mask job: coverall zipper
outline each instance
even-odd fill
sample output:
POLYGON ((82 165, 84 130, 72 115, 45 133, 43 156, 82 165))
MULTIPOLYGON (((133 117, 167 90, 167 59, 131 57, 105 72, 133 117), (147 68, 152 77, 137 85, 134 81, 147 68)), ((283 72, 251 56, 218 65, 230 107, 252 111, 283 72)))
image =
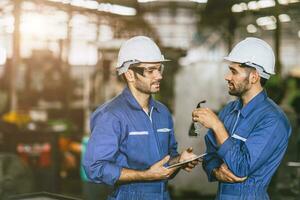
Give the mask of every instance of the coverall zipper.
MULTIPOLYGON (((151 123, 152 127, 156 142, 159 155, 162 156, 162 154, 161 145, 157 136, 157 134, 155 130, 156 130, 156 128, 153 123, 152 121, 152 117, 153 107, 151 107, 150 113, 149 115, 145 112, 149 118, 151 123)), ((164 184, 166 184, 162 182, 161 185, 161 194, 162 200, 164 199, 164 184)))

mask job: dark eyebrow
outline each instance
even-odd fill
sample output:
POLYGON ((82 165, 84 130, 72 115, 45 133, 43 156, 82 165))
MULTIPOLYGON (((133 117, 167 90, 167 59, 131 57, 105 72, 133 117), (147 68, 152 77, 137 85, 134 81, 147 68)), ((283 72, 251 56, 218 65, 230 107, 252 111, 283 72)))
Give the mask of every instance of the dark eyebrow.
POLYGON ((232 71, 233 71, 237 72, 238 71, 234 68, 230 66, 229 65, 229 69, 232 71))
POLYGON ((148 67, 145 68, 149 69, 156 69, 160 67, 161 66, 152 66, 148 67))
POLYGON ((147 69, 157 69, 162 66, 158 65, 151 65, 153 66, 145 67, 147 69))

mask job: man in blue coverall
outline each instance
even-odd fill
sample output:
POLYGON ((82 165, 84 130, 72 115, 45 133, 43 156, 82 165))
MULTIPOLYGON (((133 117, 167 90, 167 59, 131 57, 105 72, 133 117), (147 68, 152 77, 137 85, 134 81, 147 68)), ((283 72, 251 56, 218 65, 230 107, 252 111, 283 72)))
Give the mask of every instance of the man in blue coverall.
MULTIPOLYGON (((165 60, 158 47, 150 38, 143 36, 136 36, 126 41, 121 47, 118 57, 117 71, 119 75, 122 75, 127 84, 127 86, 122 93, 107 103, 99 107, 93 114, 91 118, 91 136, 87 145, 86 152, 82 162, 87 175, 91 181, 114 186, 114 191, 107 199, 129 200, 134 199, 139 200, 170 199, 167 189, 168 178, 172 178, 178 172, 179 168, 166 168, 166 165, 179 162, 193 158, 195 155, 190 147, 181 154, 177 153, 177 143, 175 139, 172 117, 167 108, 162 104, 152 98, 151 94, 155 93, 159 91, 164 66, 162 64, 165 60)), ((193 161, 184 166, 185 171, 190 171, 199 161, 193 161)))
POLYGON ((218 116, 207 108, 201 108, 194 110, 192 114, 193 120, 198 122, 210 129, 205 137, 206 144, 208 153, 203 162, 203 167, 208 177, 209 181, 219 181, 218 191, 216 199, 229 200, 268 200, 267 188, 273 175, 278 167, 286 150, 288 143, 288 139, 291 133, 291 127, 288 120, 283 112, 272 100, 267 97, 267 94, 263 87, 270 75, 274 74, 275 58, 272 48, 267 43, 260 39, 256 38, 247 38, 235 46, 229 55, 224 59, 230 62, 229 67, 229 72, 225 78, 228 83, 229 94, 239 97, 238 99, 227 104, 221 111, 218 116))

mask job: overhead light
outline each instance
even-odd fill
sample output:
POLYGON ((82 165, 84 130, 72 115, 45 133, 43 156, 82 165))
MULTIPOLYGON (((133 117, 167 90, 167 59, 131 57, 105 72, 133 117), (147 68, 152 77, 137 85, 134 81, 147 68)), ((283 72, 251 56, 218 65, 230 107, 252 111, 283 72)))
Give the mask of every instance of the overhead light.
POLYGON ((136 15, 136 10, 135 8, 119 5, 107 3, 100 3, 98 9, 100 11, 109 12, 114 14, 130 16, 136 15))
POLYGON ((258 1, 258 3, 260 8, 265 8, 274 7, 276 4, 274 0, 262 0, 258 1))
POLYGON ((92 9, 97 9, 99 5, 100 4, 96 1, 92 0, 88 0, 88 2, 87 0, 84 6, 85 8, 92 9))
POLYGON ((287 5, 289 2, 289 0, 278 0, 278 3, 282 5, 287 5))
POLYGON ((298 36, 300 39, 300 29, 298 32, 298 36))
POLYGON ((72 0, 48 0, 48 1, 60 3, 67 4, 71 3, 72 0))
POLYGON ((190 0, 190 1, 198 3, 207 3, 208 0, 190 0))
MULTIPOLYGON (((107 3, 98 3, 98 1, 94 0, 49 0, 47 1, 58 2, 66 4, 70 3, 73 6, 85 8, 90 9, 96 9, 100 11, 113 13, 114 14, 130 16, 136 15, 136 9, 134 8, 120 5, 107 3)), ((155 0, 139 0, 139 2, 146 2, 153 1, 155 0)))
POLYGON ((244 10, 248 10, 247 4, 245 3, 240 3, 240 5, 243 10, 244 12, 244 10))
POLYGON ((300 2, 300 0, 278 0, 278 3, 282 5, 287 5, 291 3, 296 3, 300 2))
POLYGON ((271 24, 267 25, 264 27, 263 28, 267 30, 275 30, 277 28, 276 24, 271 24))
POLYGON ((255 1, 250 1, 248 4, 248 9, 251 10, 258 10, 259 8, 259 6, 257 2, 255 1))
POLYGON ((281 14, 277 17, 279 17, 280 22, 287 22, 291 21, 291 19, 289 15, 285 14, 281 14))
POLYGON ((146 3, 156 1, 154 0, 138 0, 139 3, 146 3))
POLYGON ((71 5, 74 6, 80 7, 84 7, 85 3, 85 1, 83 0, 72 0, 71 5))
POLYGON ((243 12, 243 8, 239 5, 241 4, 234 4, 231 9, 232 11, 232 12, 236 13, 243 12))
POLYGON ((255 25, 251 24, 250 23, 247 27, 247 32, 250 33, 256 33, 257 31, 257 29, 255 25))
POLYGON ((72 1, 70 0, 62 0, 62 3, 64 4, 68 4, 72 1))
POLYGON ((269 25, 276 24, 276 18, 273 16, 268 16, 264 17, 261 17, 256 20, 256 23, 260 26, 265 26, 269 25))

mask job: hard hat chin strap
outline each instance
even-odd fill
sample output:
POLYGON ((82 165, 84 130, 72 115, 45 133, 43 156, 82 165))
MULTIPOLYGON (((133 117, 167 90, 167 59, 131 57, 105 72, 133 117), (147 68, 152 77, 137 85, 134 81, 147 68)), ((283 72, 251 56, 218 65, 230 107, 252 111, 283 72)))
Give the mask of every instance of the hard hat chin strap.
POLYGON ((241 65, 254 68, 258 71, 259 75, 263 78, 268 79, 270 78, 271 74, 267 73, 262 66, 256 64, 251 62, 244 62, 246 63, 241 63, 241 65))

